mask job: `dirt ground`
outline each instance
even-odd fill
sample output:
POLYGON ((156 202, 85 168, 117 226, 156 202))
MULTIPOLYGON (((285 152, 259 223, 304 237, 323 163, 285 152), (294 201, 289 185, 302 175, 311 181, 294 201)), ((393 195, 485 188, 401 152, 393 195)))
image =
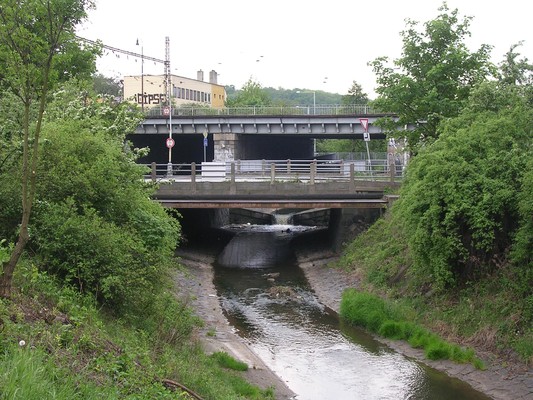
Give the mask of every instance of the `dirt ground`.
MULTIPOLYGON (((199 316, 205 321, 205 326, 196 334, 207 352, 224 351, 249 365, 250 369, 244 374, 244 378, 262 388, 273 387, 277 399, 291 399, 296 395, 288 388, 284 381, 272 372, 250 348, 244 339, 235 333, 223 314, 213 282, 212 258, 202 254, 190 252, 180 252, 181 264, 186 268, 178 275, 177 280, 181 295, 193 306, 199 316)), ((407 343, 376 338, 398 352, 468 383, 475 389, 486 394, 496 400, 533 400, 533 369, 503 364, 486 353, 481 355, 488 368, 484 371, 476 370, 473 366, 453 363, 449 361, 433 361, 425 359, 422 351, 411 347, 407 343)), ((335 258, 334 254, 321 252, 314 254, 299 255, 298 260, 311 286, 322 303, 334 311, 338 312, 343 290, 349 287, 358 287, 358 277, 327 266, 335 258)))

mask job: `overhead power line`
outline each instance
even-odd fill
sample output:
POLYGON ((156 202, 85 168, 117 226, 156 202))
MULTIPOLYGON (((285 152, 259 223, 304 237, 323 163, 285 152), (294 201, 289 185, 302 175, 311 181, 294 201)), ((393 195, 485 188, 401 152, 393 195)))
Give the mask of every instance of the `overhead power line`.
POLYGON ((160 59, 142 54, 140 54, 126 50, 121 49, 107 45, 106 45, 101 42, 99 42, 88 39, 81 37, 75 36, 80 40, 102 47, 111 51, 139 58, 145 60, 149 60, 154 62, 161 63, 165 64, 165 60, 160 59))

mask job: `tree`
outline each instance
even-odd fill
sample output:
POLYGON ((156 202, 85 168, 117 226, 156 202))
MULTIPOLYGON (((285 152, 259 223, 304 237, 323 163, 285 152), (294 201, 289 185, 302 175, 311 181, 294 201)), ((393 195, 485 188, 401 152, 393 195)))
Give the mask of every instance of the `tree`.
POLYGON ((354 80, 351 87, 348 91, 348 94, 342 97, 342 104, 347 105, 364 105, 368 104, 369 100, 368 95, 364 93, 361 85, 354 80))
POLYGON ((271 99, 263 88, 260 83, 253 81, 251 77, 243 86, 241 90, 237 92, 237 95, 232 99, 228 99, 226 103, 227 107, 248 106, 263 106, 271 104, 271 99))
POLYGON ((380 57, 370 63, 377 76, 377 98, 373 104, 376 108, 386 112, 392 112, 398 114, 398 122, 389 128, 422 122, 417 129, 406 134, 410 146, 414 149, 420 144, 433 142, 438 136, 437 126, 443 119, 457 116, 465 104, 473 87, 485 80, 494 71, 494 67, 489 61, 491 47, 484 44, 475 52, 469 52, 463 40, 470 35, 469 28, 471 16, 460 20, 457 9, 450 11, 445 2, 438 10, 442 13, 435 19, 424 24, 424 30, 419 32, 415 21, 407 20, 407 29, 402 32, 403 44, 402 56, 390 65, 387 57, 380 57))
POLYGON ((93 81, 94 89, 97 94, 113 96, 117 98, 121 97, 123 88, 121 82, 114 78, 106 77, 101 74, 95 74, 93 77, 93 81))
POLYGON ((14 93, 24 109, 21 129, 23 149, 22 154, 21 192, 22 196, 22 214, 18 237, 9 260, 3 262, 0 278, 0 297, 9 297, 11 293, 13 273, 20 257, 29 239, 28 227, 35 196, 37 178, 40 135, 49 92, 57 82, 68 79, 74 75, 94 72, 94 49, 83 51, 75 40, 75 28, 86 16, 86 10, 94 5, 91 0, 4 0, 0 10, 0 62, 2 66, 0 74, 0 85, 14 93), (32 114, 34 105, 38 109, 32 114))
POLYGON ((517 60, 520 54, 515 52, 516 48, 522 45, 524 42, 520 42, 511 46, 509 51, 505 55, 505 59, 500 65, 500 71, 501 71, 499 79, 502 83, 514 85, 533 85, 533 65, 529 63, 527 58, 524 58, 517 60))

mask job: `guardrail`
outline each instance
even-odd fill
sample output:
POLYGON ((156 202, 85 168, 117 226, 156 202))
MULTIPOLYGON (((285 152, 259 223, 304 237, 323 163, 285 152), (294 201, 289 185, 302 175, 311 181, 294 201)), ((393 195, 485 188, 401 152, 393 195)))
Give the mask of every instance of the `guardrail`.
POLYGON ((405 166, 393 160, 379 159, 350 161, 340 160, 240 160, 224 162, 188 163, 182 163, 172 164, 170 169, 168 164, 150 164, 150 174, 145 177, 153 181, 170 180, 187 182, 238 181, 268 181, 272 183, 278 182, 302 182, 312 184, 322 181, 350 181, 363 180, 386 181, 396 182, 402 179, 405 166))
MULTIPOLYGON (((238 116, 261 115, 353 115, 382 114, 382 112, 368 105, 316 105, 294 106, 258 106, 228 107, 218 108, 185 106, 181 107, 171 107, 172 116, 215 116, 234 115, 238 116)), ((169 109, 165 105, 151 108, 144 113, 148 116, 169 116, 169 109)))

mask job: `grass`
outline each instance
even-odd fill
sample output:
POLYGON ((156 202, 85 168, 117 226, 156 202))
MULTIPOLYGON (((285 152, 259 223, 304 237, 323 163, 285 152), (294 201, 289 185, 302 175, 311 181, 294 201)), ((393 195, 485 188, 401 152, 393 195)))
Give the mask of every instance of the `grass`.
POLYGON ((225 352, 216 352, 211 355, 212 359, 213 357, 221 367, 237 371, 247 371, 249 366, 245 363, 235 359, 225 352))
MULTIPOLYGON (((392 299, 391 304, 400 305, 406 321, 414 323, 438 334, 483 350, 533 366, 533 296, 523 298, 524 288, 524 279, 519 280, 520 268, 505 264, 498 270, 489 275, 480 276, 475 280, 441 291, 432 290, 431 276, 418 274, 412 266, 413 262, 401 224, 388 212, 364 233, 346 246, 337 266, 349 271, 355 271, 362 279, 360 289, 373 293, 379 293, 382 298, 392 299)), ((413 345, 420 346, 420 338, 410 336, 411 326, 395 325, 401 322, 394 313, 390 314, 389 306, 378 306, 378 309, 364 311, 372 317, 381 316, 379 328, 392 337, 409 337, 413 345), (381 327, 382 323, 387 319, 393 322, 381 327)), ((430 357, 445 357, 462 359, 455 348, 432 344, 427 352, 430 357)), ((370 318, 368 322, 370 329, 379 323, 370 318)), ((479 364, 474 358, 473 363, 479 364)))
POLYGON ((462 363, 470 362, 477 368, 484 368, 483 363, 475 355, 473 349, 465 349, 447 342, 425 328, 406 319, 405 315, 399 306, 386 301, 376 295, 364 292, 359 292, 354 289, 348 289, 343 294, 340 309, 341 317, 352 324, 363 327, 384 337, 397 340, 404 340, 410 343, 414 348, 422 348, 427 358, 433 360, 447 359, 462 363))
POLYGON ((0 399, 128 399, 190 399, 181 390, 172 390, 164 384, 165 380, 177 382, 195 392, 205 399, 274 399, 272 388, 262 389, 249 383, 242 374, 243 366, 229 357, 206 355, 191 334, 198 322, 187 308, 170 296, 143 318, 139 314, 133 320, 126 317, 118 319, 111 313, 97 307, 93 299, 83 296, 67 287, 63 287, 26 261, 17 268, 17 288, 11 300, 0 299, 0 399), (223 359, 232 369, 220 365, 223 359), (24 346, 18 345, 21 340, 25 342, 24 346))

